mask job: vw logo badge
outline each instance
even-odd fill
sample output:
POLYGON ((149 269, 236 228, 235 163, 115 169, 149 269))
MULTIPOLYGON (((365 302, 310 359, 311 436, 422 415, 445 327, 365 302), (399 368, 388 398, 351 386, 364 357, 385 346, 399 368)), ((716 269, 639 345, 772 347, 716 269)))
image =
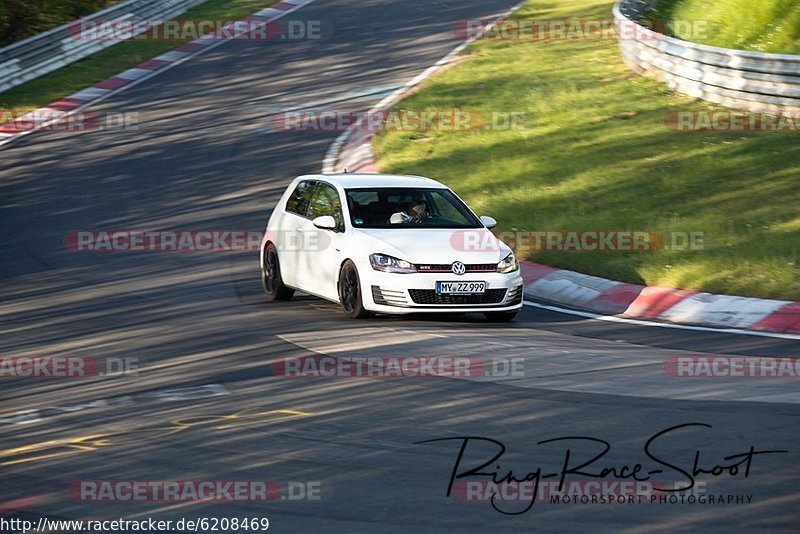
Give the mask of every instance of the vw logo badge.
POLYGON ((457 261, 453 263, 451 268, 453 273, 457 275, 462 275, 466 273, 466 266, 462 263, 457 261))

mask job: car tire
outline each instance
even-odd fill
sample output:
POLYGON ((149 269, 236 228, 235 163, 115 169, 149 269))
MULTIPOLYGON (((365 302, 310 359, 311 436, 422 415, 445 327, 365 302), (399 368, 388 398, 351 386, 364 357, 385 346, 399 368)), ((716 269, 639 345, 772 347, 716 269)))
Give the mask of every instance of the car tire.
POLYGON ((491 322, 509 322, 513 321, 516 317, 520 311, 510 311, 508 312, 485 312, 484 314, 487 320, 491 322))
POLYGON ((339 299, 342 309, 347 316, 354 319, 358 319, 367 317, 371 315, 363 306, 362 290, 357 270, 355 264, 348 259, 343 265, 340 271, 338 287, 339 299))
POLYGON ((268 301, 284 301, 289 300, 293 297, 295 290, 284 285, 280 270, 280 265, 276 247, 272 243, 268 243, 264 250, 264 254, 262 272, 262 284, 268 301))

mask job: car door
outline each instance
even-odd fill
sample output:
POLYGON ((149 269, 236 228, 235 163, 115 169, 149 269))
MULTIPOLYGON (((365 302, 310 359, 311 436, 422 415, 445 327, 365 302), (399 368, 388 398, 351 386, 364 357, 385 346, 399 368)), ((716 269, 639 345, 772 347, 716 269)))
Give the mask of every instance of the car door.
POLYGON ((274 237, 278 251, 281 268, 281 274, 285 284, 299 289, 303 289, 304 280, 301 276, 301 267, 305 260, 303 256, 304 241, 303 234, 307 224, 306 212, 316 184, 316 180, 306 180, 299 182, 287 200, 283 215, 277 228, 277 233, 274 237))
POLYGON ((314 249, 303 255, 303 264, 300 269, 311 291, 318 295, 332 299, 338 299, 337 282, 336 277, 342 254, 341 250, 345 227, 340 194, 334 186, 319 180, 309 203, 307 213, 306 241, 309 249, 314 249), (319 216, 332 216, 337 224, 337 230, 324 230, 314 227, 312 221, 319 216))

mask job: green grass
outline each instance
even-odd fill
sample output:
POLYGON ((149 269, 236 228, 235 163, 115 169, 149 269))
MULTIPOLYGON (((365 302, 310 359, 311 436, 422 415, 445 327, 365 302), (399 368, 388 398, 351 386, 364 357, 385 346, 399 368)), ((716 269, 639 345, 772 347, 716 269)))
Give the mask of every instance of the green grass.
MULTIPOLYGON (((40 78, 26 83, 0 94, 0 109, 6 109, 16 113, 22 113, 39 107, 92 85, 160 54, 173 49, 193 39, 181 41, 172 40, 164 41, 138 40, 122 42, 40 78)), ((209 0, 179 16, 181 20, 211 19, 216 20, 234 20, 243 18, 260 9, 275 3, 279 0, 209 0)))
MULTIPOLYGON (((527 255, 530 260, 633 283, 656 284, 728 294, 800 300, 800 132, 691 133, 668 130, 663 119, 669 111, 722 109, 670 92, 664 85, 634 74, 622 64, 615 41, 553 40, 538 42, 481 41, 467 49, 471 57, 426 84, 397 107, 414 110, 463 108, 481 111, 525 111, 527 127, 522 131, 428 132, 384 132, 376 138, 375 149, 381 171, 425 175, 446 182, 481 214, 496 216, 502 228, 533 230, 599 230, 632 229, 662 232, 705 232, 703 251, 660 251, 649 253, 574 253, 540 252, 527 255)), ((527 3, 514 18, 604 19, 610 17, 611 0, 552 0, 527 3)))
POLYGON ((122 0, 3 0, 0 4, 0 47, 5 46, 23 39, 54 28, 112 6, 122 0))
POLYGON ((773 53, 800 54, 800 3, 796 0, 660 0, 654 18, 667 21, 708 21, 707 29, 700 25, 678 24, 671 26, 673 35, 679 38, 704 44, 723 47, 773 53))

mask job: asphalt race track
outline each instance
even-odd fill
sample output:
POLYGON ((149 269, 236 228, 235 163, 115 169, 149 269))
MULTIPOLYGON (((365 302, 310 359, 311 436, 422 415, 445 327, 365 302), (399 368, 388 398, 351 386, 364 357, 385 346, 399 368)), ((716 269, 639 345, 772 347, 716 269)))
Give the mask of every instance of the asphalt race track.
MULTIPOLYGON (((257 253, 74 253, 63 244, 67 232, 83 229, 168 229, 261 230, 275 201, 293 176, 317 171, 336 132, 275 132, 267 128, 269 109, 332 100, 357 108, 379 101, 388 89, 411 79, 459 44, 451 29, 455 21, 502 13, 517 0, 317 0, 289 17, 323 21, 331 32, 319 41, 230 42, 103 102, 92 111, 139 112, 139 130, 37 133, 0 151, 1 273, 0 355, 75 355, 138 359, 139 375, 66 380, 0 379, 0 516, 37 520, 41 517, 96 520, 267 517, 276 532, 479 532, 493 529, 567 531, 791 530, 800 517, 800 394, 797 379, 715 379, 670 377, 663 368, 667 357, 690 355, 800 356, 800 340, 609 323, 527 307, 513 325, 489 324, 479 316, 349 321, 333 304, 302 295, 287 303, 268 303, 262 297, 257 253), (705 495, 741 496, 745 503, 537 503, 524 514, 525 500, 511 503, 467 502, 446 492, 461 441, 415 442, 469 436, 491 438, 506 445, 498 480, 511 468, 521 478, 539 467, 561 469, 567 452, 587 460, 599 453, 597 442, 536 443, 553 438, 584 436, 607 440, 612 449, 586 471, 639 464, 655 469, 643 448, 651 435, 690 422, 708 424, 675 430, 658 441, 657 457, 690 472, 698 450, 703 469, 735 463, 724 458, 754 450, 789 451, 753 456, 749 473, 698 474, 696 490, 705 495), (379 379, 289 378, 275 375, 271 359, 317 354, 341 357, 452 355, 522 359, 524 376, 379 379), (312 498, 267 502, 86 502, 68 495, 68 484, 84 480, 273 480, 285 490, 292 481, 320 491, 312 498)), ((475 442, 462 462, 476 467, 492 457, 492 446, 475 442)), ((662 464, 663 472, 652 477, 671 488, 684 487, 688 478, 662 464)))

